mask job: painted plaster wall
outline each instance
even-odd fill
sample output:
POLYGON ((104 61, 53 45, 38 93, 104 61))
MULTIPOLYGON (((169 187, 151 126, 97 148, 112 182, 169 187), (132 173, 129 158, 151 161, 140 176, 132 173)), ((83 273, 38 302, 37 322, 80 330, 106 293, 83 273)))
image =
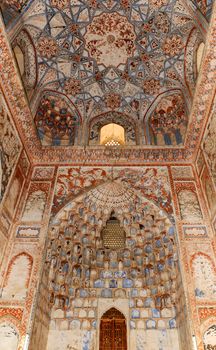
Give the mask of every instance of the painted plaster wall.
POLYGON ((17 134, 17 132, 12 120, 6 104, 6 102, 0 90, 0 200, 2 200, 8 184, 10 176, 13 171, 20 153, 21 149, 21 143, 17 134))
MULTIPOLYGON (((201 320, 201 325, 202 339, 204 346, 204 350, 214 350, 216 347, 216 335, 215 331, 216 323, 216 305, 215 301, 216 295, 216 281, 215 258, 215 254, 211 256, 203 252, 203 254, 194 255, 193 264, 195 268, 193 275, 195 278, 197 286, 195 291, 197 302, 199 305, 199 312, 201 320), (198 270, 198 264, 200 267, 198 270)), ((215 251, 216 225, 216 149, 216 119, 215 108, 213 107, 198 154, 196 160, 196 171, 198 175, 198 179, 203 196, 203 201, 205 201, 207 212, 213 231, 212 243, 215 251)))
POLYGON ((6 323, 2 323, 4 324, 0 324, 0 338, 1 350, 15 350, 17 349, 18 339, 18 334, 16 330, 13 327, 6 323))
MULTIPOLYGON (((33 257, 33 263, 27 293, 21 304, 19 300, 0 298, 0 316, 14 321, 18 324, 19 338, 19 346, 23 346, 29 318, 35 319, 35 323, 29 323, 33 329, 30 349, 35 349, 45 350, 48 331, 50 309, 45 290, 48 284, 45 278, 41 290, 36 294, 42 263, 42 249, 47 232, 48 223, 50 218, 50 212, 52 188, 54 190, 53 213, 58 209, 58 205, 64 203, 71 193, 75 196, 82 192, 83 188, 98 186, 101 182, 109 180, 107 174, 111 173, 109 168, 75 168, 59 167, 57 176, 55 167, 35 167, 22 195, 17 213, 17 221, 10 233, 14 236, 6 252, 4 264, 2 268, 3 285, 7 286, 8 277, 10 273, 10 267, 14 257, 24 252, 33 257), (38 204, 37 216, 29 221, 30 216, 26 214, 26 203, 33 203, 33 207, 38 204), (31 194, 40 191, 41 196, 38 201, 31 202, 31 194), (37 294, 36 317, 32 307, 36 301, 37 294)), ((119 169, 114 170, 114 175, 118 175, 126 180, 133 181, 133 185, 142 190, 148 199, 155 201, 160 198, 160 203, 164 203, 168 214, 171 208, 171 197, 175 211, 175 218, 177 225, 178 241, 181 247, 180 252, 180 263, 184 287, 186 291, 186 301, 182 300, 179 305, 185 314, 177 314, 177 326, 180 330, 181 344, 183 350, 193 348, 190 344, 191 331, 196 334, 199 350, 203 350, 203 335, 209 326, 214 323, 215 316, 214 311, 214 304, 208 293, 206 298, 196 294, 196 280, 198 275, 194 271, 194 257, 199 256, 208 256, 215 272, 214 246, 212 240, 212 234, 207 212, 205 198, 202 194, 198 179, 192 167, 184 166, 172 167, 154 167, 119 169), (196 204, 193 208, 196 212, 196 221, 192 222, 191 217, 187 217, 187 212, 182 215, 181 210, 182 206, 178 199, 178 194, 183 190, 191 191, 196 197, 196 204), (186 315, 193 320, 185 326, 186 315), (136 182, 138 177, 141 183, 136 182)), ((53 320, 50 325, 49 340, 47 344, 51 344, 55 332, 69 331, 69 317, 55 317, 58 322, 53 320)), ((164 328, 149 330, 159 334, 157 339, 174 339, 177 329, 167 329, 167 334, 174 334, 169 337, 162 337, 164 328)), ((144 328, 137 330, 144 334, 147 340, 150 332, 144 328)), ((90 330, 87 328, 79 330, 84 333, 90 330)), ((65 346, 74 346, 65 340, 65 346)), ((165 348, 171 346, 167 340, 168 344, 164 343, 165 348)), ((205 277, 201 276, 203 283, 205 283, 205 277)), ((179 289, 178 281, 176 289, 179 289)), ((136 332, 132 328, 130 332, 136 332)))
MULTIPOLYGON (((79 177, 77 180, 77 168, 68 180, 67 176, 56 179, 54 167, 35 167, 30 183, 28 178, 25 184, 25 191, 18 190, 20 182, 22 188, 27 177, 25 157, 19 159, 21 172, 24 176, 23 180, 14 180, 13 188, 17 198, 15 201, 12 192, 5 207, 2 202, 0 224, 3 238, 1 242, 2 249, 5 250, 5 240, 9 239, 9 243, 4 253, 4 260, 1 266, 2 287, 7 281, 10 263, 14 257, 24 251, 34 258, 28 290, 25 300, 16 300, 12 299, 6 300, 0 299, 0 320, 6 322, 6 332, 14 333, 9 327, 16 328, 19 335, 19 349, 23 349, 26 332, 29 332, 32 325, 31 321, 34 316, 34 309, 37 293, 36 294, 40 273, 44 241, 50 216, 49 209, 52 203, 51 196, 55 180, 57 181, 54 207, 64 200, 64 191, 74 196, 86 187, 90 181, 92 186, 96 186, 101 179, 95 178, 93 168, 89 178, 79 177), (30 218, 29 211, 32 201, 36 207, 38 221, 34 221, 34 217, 30 218), (47 196, 41 195, 38 208, 36 203, 37 195, 31 194, 38 191, 46 192, 47 196), (14 210, 9 207, 12 199, 14 210), (20 208, 16 207, 20 200, 20 208)), ((205 167, 205 161, 202 168, 198 172, 199 178, 194 174, 193 167, 185 166, 168 166, 171 193, 176 219, 180 253, 180 264, 183 277, 183 282, 187 296, 184 310, 190 320, 191 332, 196 335, 199 350, 203 350, 204 345, 212 345, 212 333, 214 336, 214 330, 207 334, 209 327, 215 324, 216 318, 215 303, 211 298, 203 298, 202 292, 196 295, 196 283, 197 275, 194 271, 193 260, 195 253, 203 257, 203 254, 212 259, 213 269, 215 274, 215 243, 213 239, 211 224, 215 224, 215 216, 212 201, 214 189, 210 183, 208 174, 202 177, 201 173, 205 167), (189 189, 195 197, 195 207, 191 207, 195 212, 196 221, 186 215, 189 211, 184 212, 181 194, 178 201, 178 194, 189 189), (207 182, 208 188, 204 189, 207 182)), ((11 89, 14 93, 13 97, 16 103, 12 103, 12 107, 17 107, 17 121, 22 123, 23 129, 27 127, 25 122, 27 118, 20 89, 15 78, 16 72, 11 68, 9 55, 5 55, 5 42, 1 33, 2 51, 1 60, 5 59, 5 66, 3 63, 2 77, 4 72, 4 83, 11 95, 11 89)), ((203 76, 204 81, 197 94, 199 102, 199 106, 195 103, 194 113, 198 119, 192 118, 194 128, 198 130, 204 119, 202 111, 209 112, 204 101, 208 101, 209 86, 206 82, 210 75, 214 78, 210 65, 214 67, 213 62, 209 58, 209 65, 206 65, 203 76)), ((147 190, 156 189, 161 193, 161 187, 155 186, 155 182, 150 181, 155 174, 152 168, 145 194, 148 195, 147 190)), ((41 335, 43 318, 41 316, 36 323, 41 330, 40 335, 36 335, 35 344, 40 342, 37 338, 41 335)), ((36 147, 32 147, 38 161, 40 161, 41 153, 36 147)), ((159 195, 161 204, 169 203, 169 196, 165 195, 162 199, 159 195)), ((10 343, 6 341, 7 350, 14 350, 15 342, 10 343)), ((182 345, 183 349, 192 348, 191 343, 186 341, 182 345)), ((56 162, 57 168, 57 158, 62 159, 57 153, 53 153, 52 160, 56 162)), ((89 343, 89 333, 85 332, 85 343, 89 343)), ((193 145, 195 140, 191 132, 188 136, 193 145)), ((17 176, 11 173, 8 184, 17 176)), ((134 153, 130 159, 133 163, 138 153, 134 153)), ((167 185, 162 175, 160 183, 167 185)), ((154 154, 154 159, 158 162, 158 153, 154 154)), ((98 155, 95 150, 95 162, 98 161, 98 155)), ((179 161, 185 160, 179 152, 179 161)), ((35 139, 28 129, 29 138, 35 139)), ((147 159, 152 156, 153 152, 149 151, 147 159)), ((45 159, 50 160, 48 152, 45 159)), ((188 331, 188 340, 192 334, 188 331)), ((167 151, 166 157, 172 154, 167 151)), ((201 277, 203 283, 205 283, 205 278, 201 277)), ((69 149, 66 155, 71 154, 69 149)), ((191 206, 191 201, 186 205, 191 206)), ((183 316, 180 322, 184 322, 183 316)), ((102 174, 107 171, 103 169, 102 174)), ((45 346, 41 344, 41 349, 45 346)))
POLYGON ((196 159, 196 168, 207 205, 208 211, 215 233, 216 235, 216 140, 216 114, 214 110, 213 110, 207 127, 205 133, 199 152, 196 159))
MULTIPOLYGON (((128 350, 175 350, 179 350, 178 330, 133 330, 130 332, 129 339, 128 350)), ((47 348, 47 350, 97 350, 96 343, 97 334, 96 331, 74 330, 63 330, 59 331, 51 330, 49 333, 47 348)))

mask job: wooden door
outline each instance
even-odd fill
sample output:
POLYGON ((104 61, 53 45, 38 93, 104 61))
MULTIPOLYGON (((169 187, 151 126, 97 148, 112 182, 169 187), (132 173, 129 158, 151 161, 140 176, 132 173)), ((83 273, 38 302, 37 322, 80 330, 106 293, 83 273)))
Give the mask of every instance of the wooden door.
POLYGON ((126 322, 124 316, 119 311, 114 308, 112 308, 106 312, 103 316, 101 320, 100 327, 100 350, 127 350, 127 341, 126 326, 126 322))

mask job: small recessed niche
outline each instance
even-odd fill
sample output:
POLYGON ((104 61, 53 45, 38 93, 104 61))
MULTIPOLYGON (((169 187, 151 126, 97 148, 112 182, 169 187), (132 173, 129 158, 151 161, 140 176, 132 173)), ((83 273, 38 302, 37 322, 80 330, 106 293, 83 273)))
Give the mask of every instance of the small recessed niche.
POLYGON ((114 123, 110 123, 102 127, 100 131, 100 143, 101 145, 110 146, 120 146, 125 144, 125 131, 123 127, 119 125, 114 123))
POLYGON ((199 73, 202 62, 203 55, 204 51, 205 44, 203 42, 201 43, 200 44, 197 50, 197 72, 199 73))
POLYGON ((16 46, 15 46, 13 50, 14 52, 14 54, 16 58, 17 63, 20 73, 21 76, 23 76, 25 70, 24 57, 23 53, 18 45, 16 46))

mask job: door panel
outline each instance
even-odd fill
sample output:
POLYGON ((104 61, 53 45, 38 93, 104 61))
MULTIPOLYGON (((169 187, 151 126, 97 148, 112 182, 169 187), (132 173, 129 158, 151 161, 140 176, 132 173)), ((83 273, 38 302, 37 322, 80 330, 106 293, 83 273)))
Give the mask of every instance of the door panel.
POLYGON ((119 314, 115 312, 108 312, 102 317, 100 327, 100 350, 127 350, 127 345, 126 324, 125 319, 123 315, 119 312, 120 316, 119 314))

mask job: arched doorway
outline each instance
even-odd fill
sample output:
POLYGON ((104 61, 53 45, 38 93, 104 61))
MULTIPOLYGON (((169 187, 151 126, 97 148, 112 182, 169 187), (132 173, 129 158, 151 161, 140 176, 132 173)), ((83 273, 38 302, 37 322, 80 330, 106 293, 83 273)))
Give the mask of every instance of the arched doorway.
POLYGON ((114 308, 111 308, 102 316, 100 324, 100 345, 99 350, 127 350, 127 338, 126 321, 124 316, 121 312, 114 308))

